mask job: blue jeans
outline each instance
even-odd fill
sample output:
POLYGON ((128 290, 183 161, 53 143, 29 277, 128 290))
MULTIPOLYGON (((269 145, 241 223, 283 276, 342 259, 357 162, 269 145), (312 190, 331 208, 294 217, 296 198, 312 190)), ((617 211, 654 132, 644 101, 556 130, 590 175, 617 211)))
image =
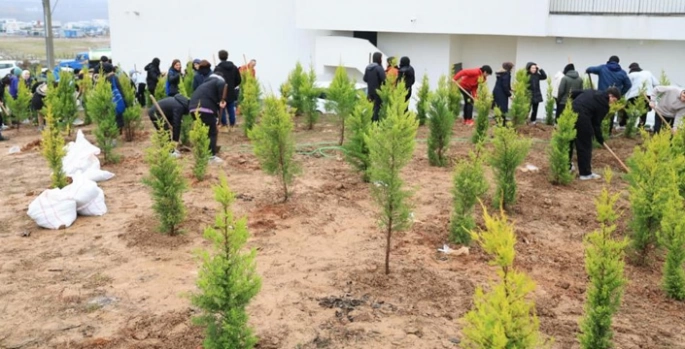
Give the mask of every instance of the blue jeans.
POLYGON ((227 103, 226 107, 223 112, 221 116, 221 124, 225 126, 226 125, 228 124, 226 119, 228 114, 228 123, 229 121, 231 126, 234 126, 236 122, 236 118, 235 107, 236 102, 235 101, 233 102, 227 103))

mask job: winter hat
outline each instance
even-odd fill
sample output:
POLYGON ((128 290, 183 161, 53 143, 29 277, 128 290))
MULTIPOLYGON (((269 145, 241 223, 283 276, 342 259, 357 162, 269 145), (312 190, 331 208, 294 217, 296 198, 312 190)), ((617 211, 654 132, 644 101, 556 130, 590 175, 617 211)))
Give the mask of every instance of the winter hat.
POLYGON ((405 67, 410 65, 410 61, 409 57, 405 56, 402 56, 400 60, 400 67, 405 67))
POLYGON ((22 70, 19 68, 17 67, 13 69, 13 75, 17 76, 18 77, 22 74, 22 70))
POLYGON ((44 96, 46 96, 48 87, 47 83, 43 83, 37 87, 36 91, 39 95, 44 96))
POLYGON ((193 64, 200 64, 202 61, 199 59, 194 59, 193 62, 193 64))
POLYGON ((563 71, 563 74, 566 74, 568 71, 575 70, 575 68, 574 64, 571 63, 566 65, 563 71))
POLYGON ((112 73, 114 70, 114 66, 112 64, 108 63, 105 63, 102 65, 103 71, 106 74, 112 73))
POLYGON ((613 55, 608 59, 610 60, 606 63, 614 62, 612 63, 618 63, 616 64, 620 63, 620 60, 618 56, 614 55, 613 55))
POLYGON ((502 68, 506 71, 511 71, 513 69, 514 65, 512 62, 505 62, 502 64, 502 68))
POLYGON ((629 67, 629 72, 638 72, 642 71, 642 70, 638 63, 634 62, 636 63, 631 63, 629 67))

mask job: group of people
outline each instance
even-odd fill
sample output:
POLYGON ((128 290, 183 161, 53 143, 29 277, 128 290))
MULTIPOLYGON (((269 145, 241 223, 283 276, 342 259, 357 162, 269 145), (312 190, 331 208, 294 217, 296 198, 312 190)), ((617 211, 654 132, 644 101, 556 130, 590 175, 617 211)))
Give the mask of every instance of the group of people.
MULTIPOLYGON (((195 71, 193 82, 193 92, 190 99, 180 93, 179 86, 183 73, 179 59, 174 61, 166 74, 167 78, 165 89, 167 97, 159 101, 156 106, 149 107, 148 114, 155 127, 159 128, 160 112, 167 118, 162 124, 166 129, 171 128, 171 139, 178 145, 183 115, 189 114, 198 115, 200 120, 209 128, 210 150, 212 154, 210 163, 219 163, 223 162, 218 156, 217 138, 219 125, 234 127, 236 123, 236 108, 242 81, 241 73, 248 72, 255 77, 256 60, 252 60, 240 68, 228 59, 229 53, 225 50, 220 50, 218 56, 220 61, 212 71, 210 63, 206 60, 195 59, 192 66, 195 71)), ((144 68, 147 72, 146 83, 149 94, 153 94, 161 77, 166 75, 160 71, 160 60, 156 58, 144 68)), ((174 150, 172 156, 179 157, 181 152, 174 150)))
POLYGON ((412 92, 412 88, 415 83, 415 72, 413 67, 411 66, 409 57, 402 56, 397 67, 395 57, 388 57, 387 62, 387 67, 384 69, 382 65, 382 53, 376 51, 372 56, 372 62, 366 67, 363 79, 367 84, 367 97, 373 104, 373 113, 372 120, 376 123, 379 119, 379 114, 382 104, 382 100, 378 92, 381 87, 388 80, 392 81, 396 84, 400 81, 404 81, 406 91, 405 102, 411 98, 412 92))

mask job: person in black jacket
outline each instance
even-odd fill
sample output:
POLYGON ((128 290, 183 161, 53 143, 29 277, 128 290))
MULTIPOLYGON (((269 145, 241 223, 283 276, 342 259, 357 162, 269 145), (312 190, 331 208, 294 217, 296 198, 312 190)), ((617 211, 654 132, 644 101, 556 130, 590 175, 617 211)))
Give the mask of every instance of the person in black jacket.
POLYGON ((192 86, 194 91, 212 74, 211 65, 207 60, 203 60, 198 64, 198 68, 194 76, 192 86))
MULTIPOLYGON (((44 100, 46 96, 47 92, 48 85, 44 82, 37 86, 32 96, 30 107, 32 112, 37 116, 38 122, 38 130, 43 130, 45 126, 45 121, 42 112, 44 105, 44 100)), ((56 88, 59 83, 55 81, 52 85, 56 88)))
POLYGON ((147 64, 144 69, 147 73, 146 80, 148 90, 150 95, 154 95, 155 90, 161 76, 163 76, 160 69, 160 62, 159 58, 154 58, 151 63, 147 64))
POLYGON ((405 86, 407 90, 407 93, 405 97, 405 101, 409 101, 411 97, 412 93, 412 87, 415 83, 415 73, 414 68, 410 65, 410 61, 409 57, 403 56, 405 57, 401 57, 400 61, 398 77, 398 81, 402 80, 405 82, 405 86))
POLYGON ((386 80, 386 76, 385 71, 382 66, 382 53, 378 52, 375 52, 372 57, 372 63, 367 66, 365 72, 363 79, 367 84, 367 98, 374 103, 372 121, 376 122, 379 121, 379 113, 382 101, 377 91, 386 80))
POLYGON ((7 127, 4 124, 4 118, 6 109, 5 100, 5 90, 10 84, 11 80, 9 74, 0 78, 0 141, 7 139, 2 137, 1 131, 7 127))
POLYGON ((604 144, 604 142, 601 126, 603 119, 608 113, 611 105, 621 98, 621 92, 615 87, 611 87, 604 91, 586 90, 572 91, 572 107, 574 112, 578 113, 578 118, 576 124, 576 130, 577 132, 576 139, 571 143, 569 159, 572 159, 574 142, 577 152, 578 168, 581 180, 588 180, 601 178, 598 174, 592 173, 591 164, 593 144, 592 141, 593 135, 599 144, 604 144))
POLYGON ((509 100, 512 94, 511 85, 511 72, 514 66, 514 64, 510 62, 504 62, 502 65, 502 70, 496 72, 496 84, 493 90, 493 107, 498 107, 504 116, 507 112, 508 114, 509 100))
POLYGON ((227 104, 222 98, 224 88, 227 84, 222 76, 218 74, 212 74, 207 80, 194 91, 189 102, 189 112, 192 114, 199 113, 200 120, 209 127, 210 149, 213 155, 209 162, 218 163, 224 162, 217 156, 217 137, 218 131, 217 127, 216 116, 220 108, 225 108, 227 104))
POLYGON ((172 97, 180 93, 179 86, 181 80, 182 70, 182 66, 180 60, 174 59, 168 71, 167 79, 165 89, 166 89, 166 93, 168 97, 172 97))
POLYGON ((528 62, 526 66, 526 70, 529 76, 530 80, 529 90, 531 94, 531 111, 530 123, 534 125, 536 123, 539 105, 543 100, 540 84, 540 80, 546 80, 547 76, 544 70, 539 68, 536 63, 532 62, 528 62))
POLYGON ((214 73, 223 76, 227 89, 227 94, 225 99, 226 105, 221 116, 221 125, 225 128, 229 122, 231 127, 234 127, 236 123, 235 108, 235 103, 237 100, 236 88, 241 85, 242 79, 238 67, 232 62, 227 60, 228 58, 228 51, 222 50, 218 52, 220 62, 215 68, 214 73), (226 119, 227 114, 228 116, 228 123, 226 119))
MULTIPOLYGON (((172 127, 171 141, 179 143, 183 116, 189 114, 189 99, 182 94, 178 94, 173 97, 167 97, 157 102, 163 114, 163 117, 166 117, 166 122, 163 122, 164 129, 169 131, 169 123, 172 127)), ((148 109, 148 115, 153 124, 156 129, 159 129, 159 124, 160 116, 156 107, 154 106, 148 109)), ((173 155, 177 157, 181 156, 179 152, 175 150, 173 155)))

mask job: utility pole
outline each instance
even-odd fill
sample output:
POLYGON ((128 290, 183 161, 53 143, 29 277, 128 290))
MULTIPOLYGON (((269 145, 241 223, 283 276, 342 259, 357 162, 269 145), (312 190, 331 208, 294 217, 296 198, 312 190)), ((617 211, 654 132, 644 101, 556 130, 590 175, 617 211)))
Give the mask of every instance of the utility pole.
POLYGON ((42 0, 44 15, 45 34, 46 42, 47 63, 47 67, 50 71, 55 67, 54 51, 54 46, 52 28, 52 10, 50 4, 50 0, 42 0))

